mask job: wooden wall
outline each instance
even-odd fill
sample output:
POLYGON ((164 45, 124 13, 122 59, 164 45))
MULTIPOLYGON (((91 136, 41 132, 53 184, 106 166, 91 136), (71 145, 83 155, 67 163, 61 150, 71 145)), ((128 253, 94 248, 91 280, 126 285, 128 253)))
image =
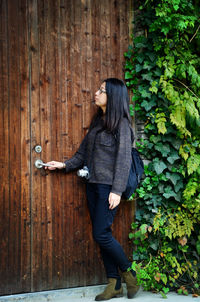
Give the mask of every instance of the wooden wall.
MULTIPOLYGON (((129 43, 130 26, 132 19, 132 0, 125 0, 1 0, 0 6, 0 147, 0 258, 0 295, 96 284, 105 282, 105 275, 100 258, 98 249, 91 236, 91 226, 86 203, 84 185, 75 173, 49 172, 35 168, 34 161, 40 157, 43 161, 56 160, 62 161, 72 156, 77 149, 88 128, 91 117, 96 109, 93 100, 94 94, 103 79, 109 77, 123 78, 124 51, 126 51, 129 43), (34 149, 36 145, 42 145, 42 151, 39 155, 34 149)), ((123 201, 115 222, 114 233, 131 257, 132 248, 128 242, 128 234, 133 215, 133 204, 123 201)))

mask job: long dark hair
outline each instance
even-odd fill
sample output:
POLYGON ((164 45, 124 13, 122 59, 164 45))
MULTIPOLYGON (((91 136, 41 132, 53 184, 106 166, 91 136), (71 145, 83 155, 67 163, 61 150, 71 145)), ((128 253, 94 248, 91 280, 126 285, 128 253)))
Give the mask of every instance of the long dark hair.
MULTIPOLYGON (((131 120, 129 108, 129 98, 127 88, 123 81, 116 78, 109 78, 105 80, 101 83, 106 83, 105 88, 107 96, 107 102, 105 114, 104 125, 104 129, 105 129, 109 132, 114 133, 116 132, 120 121, 123 117, 126 117, 131 125, 131 120)), ((101 108, 99 108, 93 119, 91 123, 90 128, 91 129, 96 126, 96 125, 103 115, 103 112, 101 108)))

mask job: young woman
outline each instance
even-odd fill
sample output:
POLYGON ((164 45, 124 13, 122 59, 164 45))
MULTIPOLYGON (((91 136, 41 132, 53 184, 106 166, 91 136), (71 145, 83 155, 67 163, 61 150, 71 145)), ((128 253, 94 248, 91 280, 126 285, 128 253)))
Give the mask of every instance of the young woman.
POLYGON ((108 284, 104 291, 95 298, 96 301, 107 300, 116 297, 122 296, 122 291, 121 278, 118 269, 120 269, 125 282, 126 281, 128 298, 133 298, 138 290, 137 281, 135 272, 131 268, 131 263, 126 256, 121 246, 112 235, 111 226, 113 222, 123 191, 125 191, 131 164, 131 151, 133 140, 133 132, 131 126, 131 120, 129 110, 129 100, 126 86, 121 80, 114 78, 109 78, 102 83, 99 89, 95 94, 95 103, 99 108, 91 123, 89 130, 78 150, 72 158, 63 163, 55 161, 48 162, 51 166, 48 170, 61 169, 66 169, 66 172, 86 166, 89 171, 89 177, 86 187, 88 206, 91 218, 93 231, 93 238, 99 245, 108 280, 108 284))

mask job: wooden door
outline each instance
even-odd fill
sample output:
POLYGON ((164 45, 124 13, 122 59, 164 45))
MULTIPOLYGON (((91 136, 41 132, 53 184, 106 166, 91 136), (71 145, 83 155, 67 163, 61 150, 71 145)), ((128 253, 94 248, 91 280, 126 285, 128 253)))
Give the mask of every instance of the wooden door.
MULTIPOLYGON (((91 226, 85 196, 85 186, 77 176, 75 172, 67 174, 60 172, 47 172, 43 169, 37 169, 34 164, 37 159, 41 159, 45 162, 51 160, 63 161, 73 155, 87 131, 92 116, 96 109, 92 101, 95 92, 104 78, 111 77, 123 78, 124 53, 128 46, 132 13, 130 0, 14 0, 1 0, 0 5, 0 39, 1 69, 0 76, 1 98, 0 125, 1 129, 0 144, 1 181, 0 220, 0 294, 6 294, 54 289, 105 283, 105 276, 98 249, 91 236, 91 226), (34 148, 39 144, 43 150, 38 154, 34 148)), ((122 202, 114 227, 114 233, 131 257, 132 248, 128 242, 128 234, 133 215, 133 205, 128 202, 122 202)))

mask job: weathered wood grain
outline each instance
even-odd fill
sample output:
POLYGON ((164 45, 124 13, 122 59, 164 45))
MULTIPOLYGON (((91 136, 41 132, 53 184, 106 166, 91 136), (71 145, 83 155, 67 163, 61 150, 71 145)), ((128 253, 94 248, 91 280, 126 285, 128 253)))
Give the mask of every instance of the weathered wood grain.
POLYGON ((8 35, 9 43, 8 52, 9 62, 8 66, 9 78, 8 84, 9 98, 9 161, 10 168, 9 179, 9 184, 10 188, 9 193, 9 226, 8 253, 9 263, 8 261, 9 279, 11 286, 11 292, 16 292, 20 285, 20 268, 21 259, 20 255, 21 251, 20 245, 21 237, 21 188, 20 184, 21 178, 21 163, 20 124, 20 117, 21 113, 20 106, 20 96, 19 61, 19 30, 18 26, 19 14, 18 1, 13 2, 15 3, 8 2, 8 35))
POLYGON ((42 269, 41 244, 42 237, 41 236, 41 222, 42 224, 41 215, 42 208, 41 189, 41 185, 40 170, 35 167, 34 163, 37 158, 40 158, 40 154, 37 154, 34 149, 36 145, 41 145, 41 132, 40 109, 39 84, 39 75, 40 71, 39 60, 39 32, 38 22, 39 24, 38 4, 37 0, 29 0, 29 15, 28 13, 29 20, 29 59, 30 81, 30 94, 31 128, 31 197, 31 266, 31 288, 33 291, 37 290, 38 286, 41 285, 41 279, 42 269))
POLYGON ((30 150, 30 146, 31 142, 30 137, 30 109, 31 111, 29 100, 29 83, 28 44, 28 22, 27 18, 28 10, 27 0, 19 0, 19 20, 22 22, 19 22, 19 63, 20 85, 21 114, 20 118, 21 124, 21 130, 19 139, 18 143, 21 144, 21 236, 20 277, 20 282, 19 286, 22 292, 29 292, 31 289, 31 246, 30 242, 31 234, 31 196, 30 192, 31 188, 31 172, 30 161, 31 157, 30 150))
POLYGON ((8 253, 9 239, 9 217, 10 213, 9 210, 10 206, 9 197, 9 191, 10 183, 9 177, 10 173, 9 152, 9 122, 10 124, 9 115, 9 74, 8 67, 9 69, 8 51, 9 47, 8 42, 8 33, 7 24, 8 22, 7 1, 2 1, 0 9, 0 37, 1 41, 0 46, 0 92, 1 90, 0 99, 0 127, 1 131, 0 136, 0 141, 1 145, 0 152, 0 169, 1 167, 0 180, 1 184, 0 189, 0 196, 1 200, 0 205, 0 257, 1 261, 0 270, 0 295, 5 292, 9 292, 8 282, 10 277, 9 274, 8 265, 9 257, 8 253))

